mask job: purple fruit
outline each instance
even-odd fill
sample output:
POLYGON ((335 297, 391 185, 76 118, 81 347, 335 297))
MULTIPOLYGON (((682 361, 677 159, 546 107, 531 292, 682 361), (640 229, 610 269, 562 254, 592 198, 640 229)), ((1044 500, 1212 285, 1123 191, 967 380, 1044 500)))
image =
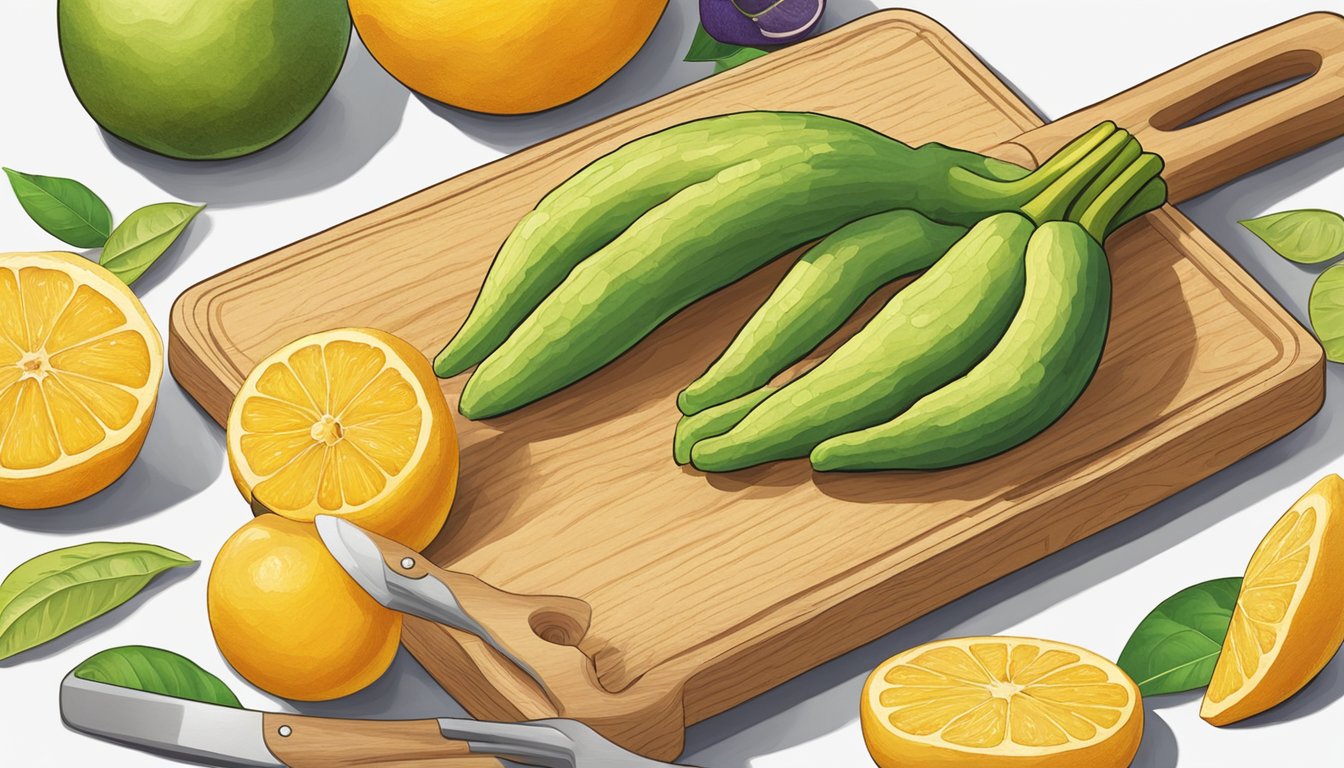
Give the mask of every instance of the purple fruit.
POLYGON ((742 46, 775 46, 797 41, 809 35, 819 25, 825 6, 825 0, 700 0, 701 22, 710 36, 723 43, 742 46))

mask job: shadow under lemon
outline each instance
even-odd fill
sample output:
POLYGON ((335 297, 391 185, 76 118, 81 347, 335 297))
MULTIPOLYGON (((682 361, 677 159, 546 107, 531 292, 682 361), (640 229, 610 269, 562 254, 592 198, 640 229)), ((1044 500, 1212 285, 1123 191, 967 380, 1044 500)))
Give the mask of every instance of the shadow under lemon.
POLYGON ((106 489, 86 499, 61 507, 42 510, 21 510, 0 508, 0 523, 25 530, 55 533, 85 533, 116 527, 159 514, 196 495, 210 486, 222 471, 224 463, 223 437, 213 423, 167 374, 160 390, 154 418, 141 453, 123 475, 106 489))

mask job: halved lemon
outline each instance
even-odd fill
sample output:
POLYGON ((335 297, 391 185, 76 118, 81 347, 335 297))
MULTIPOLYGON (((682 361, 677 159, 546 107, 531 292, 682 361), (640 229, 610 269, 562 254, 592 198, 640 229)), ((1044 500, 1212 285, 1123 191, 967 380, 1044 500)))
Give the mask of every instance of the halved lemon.
POLYGON ((1226 725, 1263 712, 1291 697, 1313 679, 1344 644, 1344 504, 1344 480, 1333 474, 1324 477, 1288 510, 1258 546, 1249 563, 1224 644, 1201 707, 1201 717, 1215 725, 1226 725))
POLYGON ((68 252, 0 254, 0 505, 23 508, 44 508, 70 503, 103 490, 127 470, 144 443, 153 415, 162 374, 163 343, 139 299, 114 274, 86 259, 68 252))
POLYGON ((1045 640, 1011 637, 971 637, 935 641, 899 654, 878 666, 865 683, 861 705, 861 726, 870 754, 881 768, 913 766, 965 766, 977 768, 1056 767, 1118 768, 1129 765, 1138 749, 1143 732, 1143 712, 1138 688, 1115 664, 1083 648, 1045 640))
POLYGON ((456 434, 451 415, 428 360, 410 344, 387 333, 371 329, 345 328, 309 335, 287 345, 257 364, 245 381, 232 406, 227 427, 227 444, 230 466, 238 488, 258 512, 269 512, 307 523, 320 513, 342 516, 370 530, 417 549, 425 547, 442 528, 455 494, 458 467, 456 434))

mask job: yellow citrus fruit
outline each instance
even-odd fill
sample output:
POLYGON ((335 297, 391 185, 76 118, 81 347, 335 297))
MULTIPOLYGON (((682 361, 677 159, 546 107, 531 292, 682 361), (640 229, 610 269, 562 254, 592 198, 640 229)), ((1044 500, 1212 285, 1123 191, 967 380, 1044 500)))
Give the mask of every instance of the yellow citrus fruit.
POLYGON ((249 521, 223 545, 213 565, 207 589, 207 607, 213 635, 224 658, 250 683, 277 696, 306 701, 329 700, 361 690, 382 675, 392 663, 400 641, 403 616, 378 604, 349 577, 322 544, 314 526, 267 514, 249 521))
POLYGON ((423 549, 442 528, 455 494, 458 464, 456 434, 451 415, 428 360, 406 341, 375 329, 344 328, 306 336, 284 347, 257 364, 235 398, 227 425, 227 450, 235 484, 256 509, 309 523, 319 514, 337 515, 416 549, 423 549))
POLYGON ((666 0, 528 0, 512 3, 465 0, 350 0, 350 9, 358 34, 379 63, 406 86, 432 99, 469 110, 499 114, 531 113, 564 104, 593 90, 625 65, 646 41, 666 6, 666 0))
POLYGON ((1288 699, 1313 679, 1344 644, 1344 610, 1340 610, 1344 587, 1344 480, 1332 473, 1321 480, 1276 523, 1255 551, 1248 566, 1223 647, 1201 707, 1201 717, 1215 725, 1225 725, 1258 714, 1288 699))
POLYGON ((90 261, 71 253, 0 253, 0 505, 30 509, 57 506, 88 497, 111 484, 130 466, 144 443, 153 415, 162 373, 163 355, 161 339, 140 301, 117 276, 90 261))
POLYGON ((861 705, 861 726, 870 754, 881 768, 951 766, 974 768, 1121 768, 1129 765, 1138 749, 1144 727, 1139 689, 1115 664, 1085 649, 1052 641, 1010 637, 973 637, 935 641, 899 654, 878 666, 865 683, 861 705))

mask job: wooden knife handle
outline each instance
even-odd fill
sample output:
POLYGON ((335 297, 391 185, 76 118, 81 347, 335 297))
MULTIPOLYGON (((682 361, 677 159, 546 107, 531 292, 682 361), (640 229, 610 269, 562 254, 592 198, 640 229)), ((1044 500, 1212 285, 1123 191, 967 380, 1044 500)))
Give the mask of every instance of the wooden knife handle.
POLYGON ((1344 16, 1322 12, 1306 15, 1242 39, 1204 55, 1100 103, 1029 132, 1010 142, 1026 149, 1038 163, 1096 123, 1109 118, 1136 135, 1145 149, 1160 154, 1168 163, 1164 173, 1171 202, 1180 203, 1259 168, 1344 135, 1344 16), (1203 120, 1207 114, 1263 89, 1302 77, 1302 81, 1203 120))
POLYGON ((499 768, 500 763, 493 758, 471 753, 466 742, 443 738, 436 720, 400 721, 353 720, 332 719, 280 713, 266 713, 263 718, 266 745, 277 759, 291 768, 353 768, 357 766, 387 768, 425 768, 446 763, 454 768, 499 768))

